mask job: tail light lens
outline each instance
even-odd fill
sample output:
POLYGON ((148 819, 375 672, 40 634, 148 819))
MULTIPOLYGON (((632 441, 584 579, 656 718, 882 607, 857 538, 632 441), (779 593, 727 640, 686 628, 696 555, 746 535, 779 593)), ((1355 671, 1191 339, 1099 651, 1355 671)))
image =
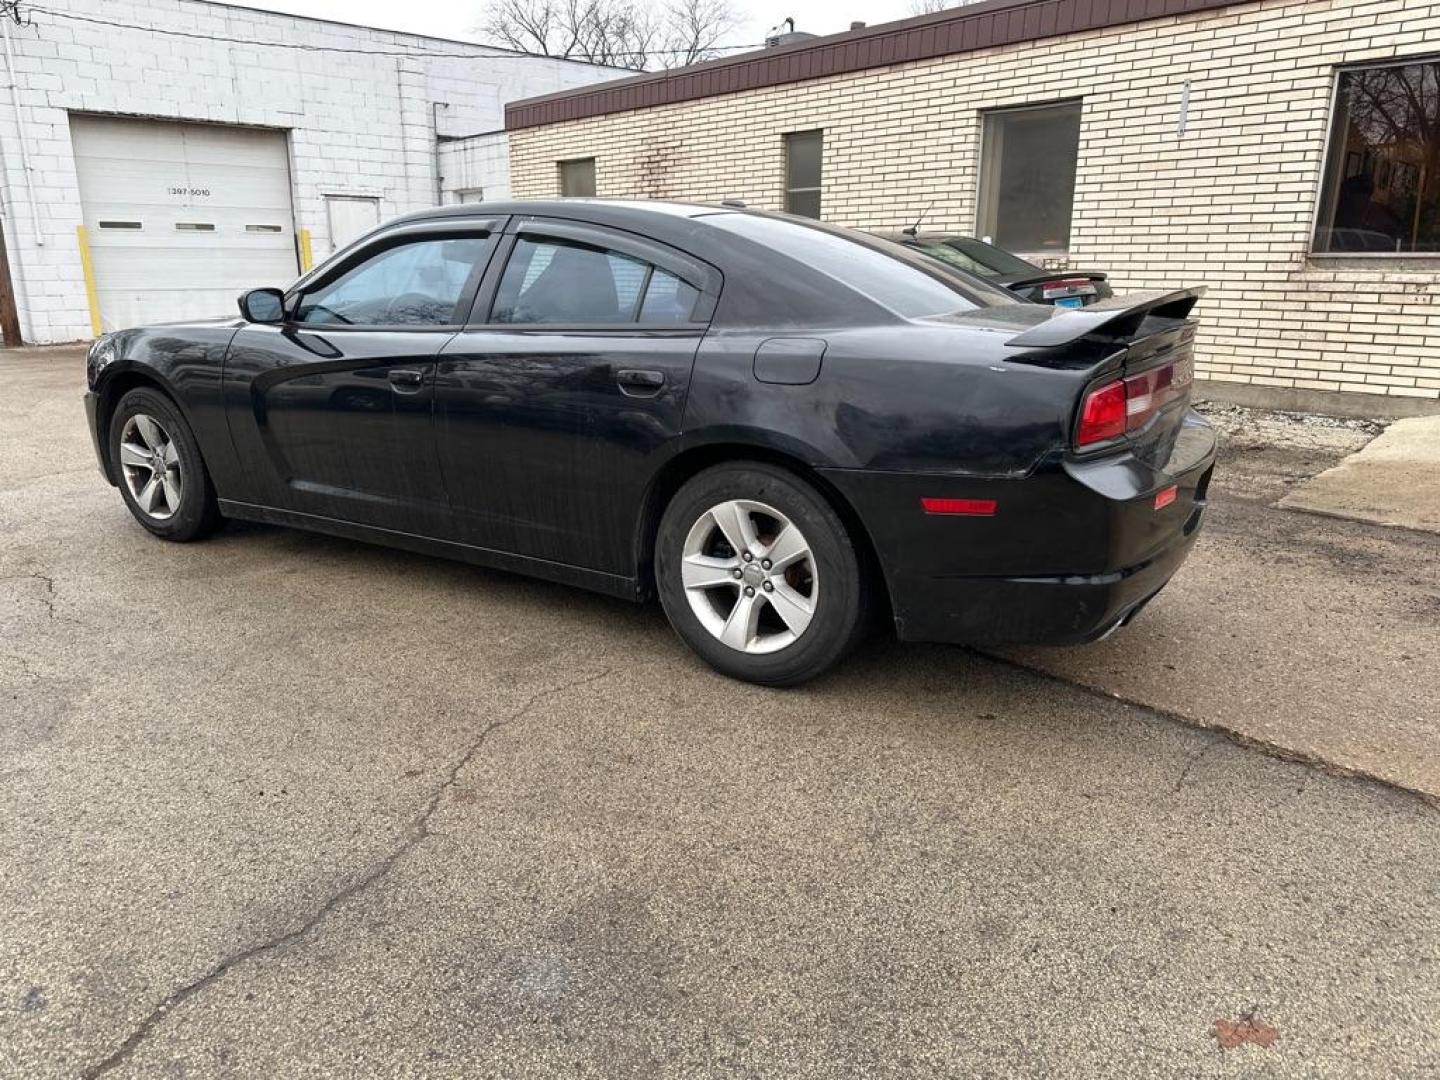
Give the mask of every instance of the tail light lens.
POLYGON ((1154 415, 1171 402, 1188 393, 1193 376, 1193 361, 1189 357, 1102 385, 1090 391, 1084 399, 1075 438, 1076 445, 1082 447, 1111 440, 1144 427, 1154 415))

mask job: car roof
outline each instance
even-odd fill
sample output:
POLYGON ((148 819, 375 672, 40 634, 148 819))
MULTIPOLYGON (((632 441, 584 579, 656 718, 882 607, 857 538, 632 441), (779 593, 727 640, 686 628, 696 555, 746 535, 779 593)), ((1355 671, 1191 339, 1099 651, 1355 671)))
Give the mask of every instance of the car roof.
POLYGON ((740 212, 745 208, 696 202, 584 198, 556 198, 552 199, 526 199, 450 205, 418 211, 392 220, 389 224, 449 218, 488 217, 503 215, 549 214, 572 219, 619 225, 627 220, 636 225, 659 216, 671 218, 693 218, 721 213, 740 212))

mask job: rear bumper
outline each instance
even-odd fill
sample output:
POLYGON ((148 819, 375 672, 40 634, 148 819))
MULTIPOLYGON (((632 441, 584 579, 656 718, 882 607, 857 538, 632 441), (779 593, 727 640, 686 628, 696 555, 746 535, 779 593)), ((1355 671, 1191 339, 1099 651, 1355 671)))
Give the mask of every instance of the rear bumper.
POLYGON ((902 640, 965 643, 1078 644, 1098 639, 1129 620, 1164 587, 1189 554, 1203 523, 1216 446, 1213 429, 1198 416, 1188 417, 1162 467, 1153 467, 1126 453, 1091 462, 1056 461, 1024 478, 972 480, 964 477, 827 470, 824 475, 849 499, 870 534, 887 581, 898 635, 902 640), (944 497, 995 503, 994 516, 933 516, 922 513, 920 498, 944 497))
POLYGON ((98 394, 92 391, 87 391, 84 395, 84 404, 88 427, 99 470, 108 483, 116 483, 109 474, 103 450, 103 446, 99 430, 98 411, 99 398, 98 394))
POLYGON ((1203 521, 1204 503, 1195 505, 1181 535, 1169 546, 1141 564, 1101 574, 1034 577, 932 579, 926 583, 923 599, 912 594, 896 611, 897 634, 903 640, 988 644, 1011 643, 1070 645, 1095 641, 1128 622, 1166 585, 1188 555, 1203 521))

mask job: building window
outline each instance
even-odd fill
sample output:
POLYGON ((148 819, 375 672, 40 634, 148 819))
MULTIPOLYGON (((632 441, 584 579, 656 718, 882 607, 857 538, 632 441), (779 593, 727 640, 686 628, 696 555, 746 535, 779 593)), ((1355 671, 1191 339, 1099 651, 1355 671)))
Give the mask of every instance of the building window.
POLYGON ((819 220, 821 209, 821 167, 823 143, 823 132, 818 130, 785 134, 785 193, 784 208, 786 212, 819 220))
POLYGON ((596 193, 595 176, 595 158, 588 158, 558 162, 560 193, 562 197, 594 197, 596 193))
POLYGON ((1079 101, 1060 104, 995 111, 984 115, 977 230, 985 240, 1013 252, 1040 254, 1068 252, 1078 153, 1081 107, 1079 101))
POLYGON ((1341 71, 1313 251, 1324 254, 1440 253, 1440 60, 1341 71))

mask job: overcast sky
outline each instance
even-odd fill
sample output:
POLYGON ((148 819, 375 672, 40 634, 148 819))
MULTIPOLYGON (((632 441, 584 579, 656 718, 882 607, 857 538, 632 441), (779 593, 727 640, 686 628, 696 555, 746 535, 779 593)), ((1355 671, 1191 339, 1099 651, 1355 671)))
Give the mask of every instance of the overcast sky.
MULTIPOLYGON (((483 7, 483 0, 471 4, 463 0, 410 0, 400 5, 391 0, 242 0, 246 6, 459 39, 471 38, 483 7)), ((734 38, 734 45, 762 44, 766 31, 788 16, 794 16, 797 29, 824 35, 848 29, 852 20, 865 21, 873 25, 911 15, 910 0, 734 0, 743 21, 734 38)))

